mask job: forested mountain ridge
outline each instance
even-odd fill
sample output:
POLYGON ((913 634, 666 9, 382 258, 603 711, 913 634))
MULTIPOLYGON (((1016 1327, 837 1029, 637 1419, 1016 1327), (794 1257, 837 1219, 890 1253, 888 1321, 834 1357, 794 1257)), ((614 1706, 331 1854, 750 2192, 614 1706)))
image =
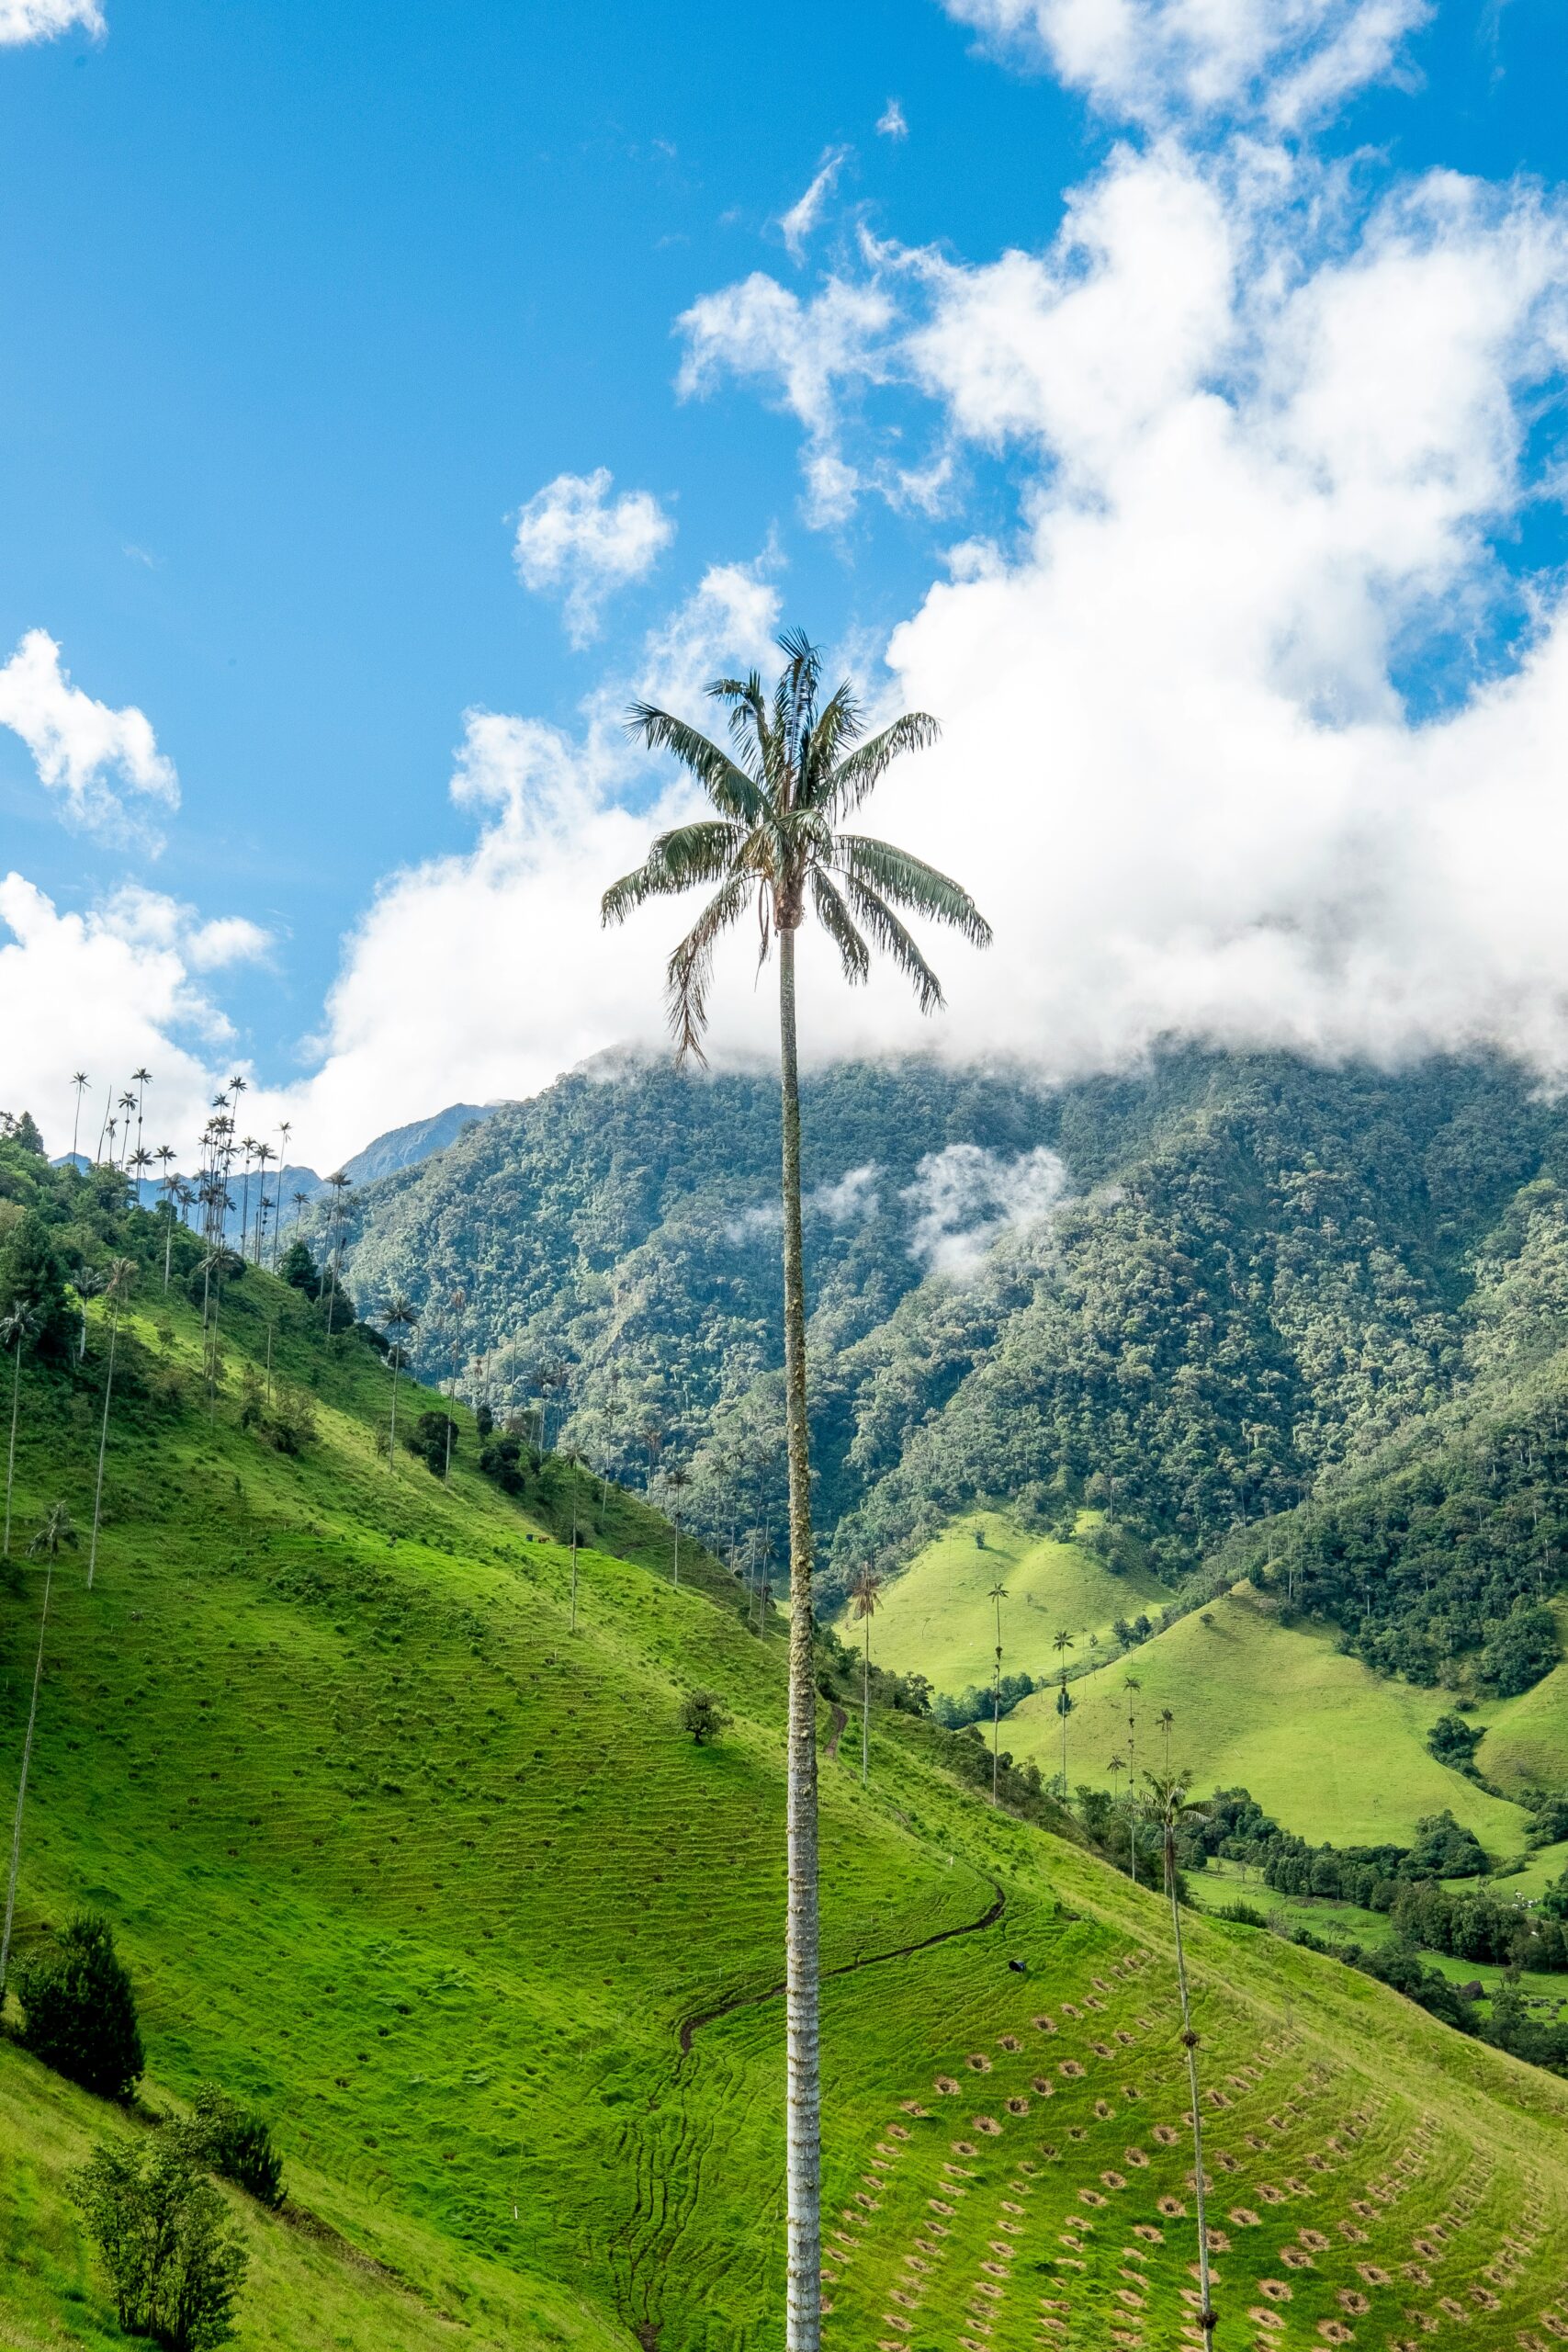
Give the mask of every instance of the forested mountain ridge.
MULTIPOLYGON (((839 1066, 809 1080, 805 1118, 818 1518, 840 1585, 865 1557, 895 1566, 951 1513, 998 1497, 1045 1525, 1088 1498, 1141 1543, 1168 1581, 1188 1571, 1238 1527, 1296 1507, 1335 1466, 1370 1453, 1483 1378, 1495 1389, 1554 1344, 1568 1295, 1568 1229, 1555 1183, 1568 1170, 1568 1121, 1522 1071, 1495 1060, 1443 1060, 1398 1074, 1188 1051, 1164 1055, 1144 1072, 1044 1090, 1010 1072, 954 1073, 931 1063, 839 1066)), ((409 1289, 424 1313, 416 1346, 423 1367, 516 1407, 544 1389, 551 1424, 626 1476, 679 1455, 692 1478, 682 1506, 715 1543, 783 1550, 777 1354, 776 1092, 770 1074, 683 1077, 662 1066, 610 1065, 574 1074, 530 1102, 505 1108, 444 1153, 359 1194, 350 1215, 345 1265, 356 1295, 409 1289)))

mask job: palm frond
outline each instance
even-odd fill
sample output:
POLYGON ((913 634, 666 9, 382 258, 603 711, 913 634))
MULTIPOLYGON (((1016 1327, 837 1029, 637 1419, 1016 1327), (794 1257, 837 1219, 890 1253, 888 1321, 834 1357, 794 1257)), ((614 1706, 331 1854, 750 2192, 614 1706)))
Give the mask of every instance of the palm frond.
POLYGON ((923 712, 905 713, 851 752, 818 786, 820 798, 837 822, 853 812, 874 790, 894 760, 907 753, 928 748, 941 737, 938 721, 923 712))
POLYGON ((758 785, 726 752, 695 728, 656 707, 639 702, 630 707, 626 722, 629 733, 650 749, 667 751, 694 776, 723 817, 748 822, 754 820, 759 803, 758 785))
POLYGON ((920 1012, 927 1014, 941 1009, 944 1001, 940 981, 907 929, 875 890, 852 875, 845 876, 845 892, 855 917, 914 987, 920 1012))
POLYGON ((707 1022, 706 994, 711 981, 714 950, 719 937, 743 912, 756 878, 748 871, 732 873, 674 951, 667 965, 666 989, 670 1025, 676 1043, 678 1063, 690 1056, 705 1064, 701 1040, 707 1022))
POLYGON ((653 897, 678 894, 701 884, 722 880, 734 867, 747 838, 742 826, 727 820, 706 820, 673 830, 655 839, 645 864, 607 888, 601 901, 602 922, 606 925, 623 922, 632 911, 653 897))
POLYGON ((869 976, 870 954, 865 942, 852 922, 838 889, 820 869, 811 871, 811 887, 818 918, 838 949, 845 977, 852 985, 863 984, 869 976))
POLYGON ((835 836, 836 861, 842 870, 898 905, 952 927, 973 944, 983 947, 990 944, 992 932, 967 893, 950 877, 919 859, 886 842, 858 835, 835 836))
POLYGON ((850 682, 842 682, 826 704, 817 712, 801 742, 799 755, 799 801, 802 806, 819 805, 824 796, 822 790, 849 745, 859 738, 863 723, 862 712, 850 682))
POLYGON ((765 697, 759 674, 754 670, 744 679, 723 677, 711 682, 705 690, 708 696, 728 706, 728 730, 739 758, 746 764, 746 772, 759 786, 767 784, 772 741, 765 697))

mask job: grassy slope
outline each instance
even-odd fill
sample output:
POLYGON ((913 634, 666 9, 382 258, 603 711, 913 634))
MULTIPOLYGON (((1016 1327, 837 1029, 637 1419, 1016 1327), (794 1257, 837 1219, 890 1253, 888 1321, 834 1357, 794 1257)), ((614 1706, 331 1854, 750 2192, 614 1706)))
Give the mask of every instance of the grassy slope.
MULTIPOLYGON (((580 1634, 567 1633, 568 1556, 465 1470, 448 1496, 412 1463, 390 1481, 371 1448, 387 1374, 349 1342, 321 1377, 321 1441, 304 1463, 285 1462, 193 1404, 110 1447, 110 1521, 95 1593, 64 1576, 42 1710, 20 1916, 25 1933, 88 1898, 111 1913, 141 1990, 154 2106, 214 2075, 274 2112, 298 2199, 361 2256, 283 2222, 248 2216, 258 2254, 242 2344, 401 2347, 557 2344, 734 2352, 776 2341, 780 2301, 781 2020, 776 2001, 738 2008, 680 2046, 680 2019, 776 1983, 782 1894, 782 1657, 726 1611, 630 1563, 585 1561, 580 1634), (722 1690, 738 1721, 717 1750, 697 1751, 672 1728, 678 1692, 698 1679, 722 1690)), ((824 1762, 825 1961, 837 1968, 1008 1906, 994 1928, 829 1981, 825 2007, 827 2163, 835 2265, 829 2343, 851 2352, 883 2341, 965 2342, 970 2307, 989 2307, 984 2352, 1032 2343, 1039 2283, 991 2295, 1018 2248, 1100 2346, 1127 2301, 1122 2223, 1144 2226, 1149 2352, 1181 2341, 1191 2222, 1156 2209, 1183 2196, 1179 2086, 1166 1911, 1066 1846, 976 1804, 929 1767, 917 1731, 891 1717, 874 1740, 874 1788, 863 1795, 848 1756, 824 1762), (1090 2225, 1075 2269, 1061 2248, 1066 2217, 1090 2225)), ((1452 2039, 1390 1994, 1269 1939, 1194 1923, 1195 1961, 1211 2077, 1225 2100, 1223 2195, 1258 2207, 1221 2266, 1237 2310, 1272 2276, 1292 2281, 1304 2341, 1357 2286, 1356 2260, 1410 2261, 1410 2230, 1431 2219, 1448 2231, 1419 2300, 1468 2296, 1508 2225, 1522 2251, 1490 2285, 1511 2328, 1546 2307, 1568 2206, 1568 2087, 1452 2039), (1330 2243, 1305 2272, 1282 2267, 1281 2242, 1322 2222, 1330 2243)), ((61 2194, 62 2167, 111 2118, 0 2046, 0 2343, 117 2342, 103 2286, 61 2194)), ((46 1418, 33 1387, 22 1470, 25 1522, 62 1491, 82 1519, 92 1397, 46 1418)), ((38 1579, 0 1599, 0 1753, 14 1759, 38 1579)), ((302 1377, 310 1351, 286 1337, 280 1355, 302 1377)))
MULTIPOLYGON (((1491 1702, 1473 1710, 1472 1719, 1487 1725, 1486 1736, 1477 1752, 1478 1770, 1503 1787, 1513 1789, 1561 1789, 1568 1786, 1568 1664, 1560 1664, 1531 1690, 1507 1701, 1491 1702)), ((1562 1640, 1568 1645, 1568 1600, 1555 1603, 1562 1640)))
MULTIPOLYGON (((1445 1703, 1442 1694, 1378 1679, 1358 1660, 1338 1654, 1331 1634, 1314 1628, 1287 1628, 1243 1586, 1204 1612, 1189 1615, 1126 1657, 1071 1685, 1076 1707, 1068 1725, 1070 1780, 1109 1786, 1108 1760, 1127 1754, 1127 1675, 1138 1678, 1139 1769, 1163 1760, 1163 1740, 1156 1719, 1167 1705, 1173 1711, 1172 1759, 1193 1772, 1199 1788, 1245 1785, 1273 1818, 1300 1834, 1341 1844, 1408 1841, 1417 1817, 1448 1807, 1495 1853, 1518 1851, 1528 1825, 1524 1814, 1439 1764, 1426 1751, 1426 1732, 1445 1703)), ((1037 1757, 1047 1770, 1057 1767, 1061 1738, 1050 1692, 1026 1700, 1009 1721, 1008 1744, 1019 1758, 1037 1757)))
MULTIPOLYGON (((1032 1538, 1001 1514, 987 1511, 954 1520, 883 1592, 873 1624, 873 1657, 887 1669, 925 1674, 937 1690, 953 1692, 990 1680, 996 1636, 994 1608, 987 1596, 999 1580, 1009 1595, 1001 1609, 1005 1670, 1044 1675, 1055 1664, 1054 1636, 1060 1628, 1074 1635, 1076 1658, 1089 1654, 1091 1634, 1109 1645, 1112 1622, 1169 1600, 1168 1590, 1145 1572, 1112 1575, 1095 1553, 1077 1544, 1032 1538), (984 1549, 975 1542, 976 1529, 986 1535, 984 1549)), ((846 1638, 859 1640, 857 1630, 847 1614, 840 1623, 846 1638)))

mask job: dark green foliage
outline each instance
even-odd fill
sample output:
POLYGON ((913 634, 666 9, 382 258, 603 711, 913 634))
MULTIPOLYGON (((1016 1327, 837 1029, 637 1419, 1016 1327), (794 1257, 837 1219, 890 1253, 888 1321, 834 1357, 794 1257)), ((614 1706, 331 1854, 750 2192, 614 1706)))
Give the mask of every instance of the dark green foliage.
POLYGON ((25 2014, 22 2042, 47 2065, 99 2097, 123 2100, 130 2096, 143 2071, 143 2054, 130 1975, 116 1953, 109 1924, 99 1916, 86 1913, 76 1916, 48 1943, 25 1958, 17 1971, 17 1988, 25 2014))
POLYGON ((1453 1892, 1428 1880, 1399 1886, 1392 1906, 1392 1918, 1403 1936, 1427 1950, 1474 1962, 1484 1962, 1549 1973, 1568 1970, 1568 1945, 1561 1924, 1542 1902, 1539 1913, 1484 1886, 1453 1892))
POLYGON ((1205 1854, 1224 1857, 1258 1869, 1267 1884, 1283 1894, 1348 1900, 1369 1909, 1389 1911, 1401 1883, 1426 1878, 1482 1875, 1487 1860, 1473 1834, 1447 1812, 1421 1820, 1414 1848, 1392 1845, 1339 1849, 1328 1844, 1315 1846, 1282 1829, 1266 1815, 1243 1788, 1218 1791, 1206 1805, 1205 1817, 1196 1832, 1205 1854))
POLYGON ((482 1443, 479 1454, 479 1470, 508 1494, 520 1495, 525 1491, 528 1469, 532 1464, 532 1457, 525 1457, 523 1441, 515 1435, 501 1435, 482 1443))
POLYGON ((301 1291, 308 1297, 313 1300, 320 1298, 321 1288, 321 1279, 313 1256, 302 1241, 295 1239, 285 1252, 278 1267, 279 1277, 288 1284, 301 1291))
POLYGON ((1506 1617, 1493 1622, 1476 1669, 1481 1684, 1504 1697, 1514 1696, 1532 1688, 1557 1662, 1560 1653, 1555 1619, 1551 1609, 1522 1595, 1516 1599, 1506 1617))
POLYGON ((0 1233, 0 1312, 17 1301, 30 1308, 40 1323, 35 1345, 40 1354, 61 1356, 67 1352, 75 1319, 73 1308, 67 1301, 65 1268, 44 1221, 35 1210, 26 1209, 0 1233))
POLYGON ((1475 1751, 1483 1736, 1483 1726, 1471 1724, 1459 1713, 1449 1712, 1440 1716, 1428 1732, 1427 1744, 1429 1753, 1438 1761, 1464 1773, 1473 1773, 1475 1751))
POLYGON ((204 2352, 234 2337, 233 2306, 247 2268, 247 2257, 219 2195, 190 2156, 169 2136, 145 2146, 101 2143, 73 2182, 73 2194, 112 2278, 119 2324, 128 2333, 150 2338, 169 2352, 204 2352))
POLYGON ((1396 1942, 1378 1948, 1348 1947, 1347 1955, 1364 1973, 1396 1990, 1447 2024, 1461 2031, 1475 2032, 1477 2024, 1470 2004, 1441 1972, 1424 1961, 1409 1944, 1396 1942))
POLYGON ((449 1461, 458 1458, 458 1424, 447 1414, 439 1410, 428 1410, 420 1414, 405 1431, 403 1442, 410 1451, 424 1462, 433 1476, 440 1476, 445 1474, 449 1461))
POLYGON ((18 1114, 0 1112, 0 1132, 20 1150, 38 1158, 46 1157, 42 1136, 30 1114, 25 1110, 18 1114))
POLYGON ((272 2141, 269 2126, 263 2118, 245 2108, 216 2084, 207 2084, 197 2091, 189 2121, 172 2128, 182 2149, 193 2162, 243 2188, 261 2204, 276 2208, 283 2199, 282 2160, 272 2141))
POLYGON ((1483 1875, 1487 1860, 1473 1832, 1457 1823, 1450 1812, 1445 1809, 1439 1814, 1417 1821, 1417 1835, 1402 1874, 1413 1878, 1443 1878, 1483 1875))
POLYGON ((957 1696, 939 1692, 931 1702, 931 1713, 936 1721, 950 1729, 961 1729, 973 1723, 991 1720, 994 1711, 1004 1718, 1040 1685, 1027 1671, 1004 1675, 996 1689, 971 1685, 957 1696))
POLYGON ((481 1442, 490 1437, 495 1426, 493 1414, 488 1404, 480 1403, 476 1409, 476 1423, 477 1434, 481 1442))
POLYGON ((732 1719, 716 1696, 706 1690, 698 1690, 690 1693, 682 1702, 679 1718, 682 1730, 687 1734, 700 1746, 717 1738, 732 1719))

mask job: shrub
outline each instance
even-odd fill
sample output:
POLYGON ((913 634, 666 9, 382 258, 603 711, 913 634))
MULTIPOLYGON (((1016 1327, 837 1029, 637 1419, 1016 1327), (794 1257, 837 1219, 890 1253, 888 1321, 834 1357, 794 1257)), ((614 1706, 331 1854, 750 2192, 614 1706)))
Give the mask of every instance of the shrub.
POLYGON ((1427 1743, 1428 1751, 1437 1760, 1468 1775, 1474 1775, 1474 1754, 1483 1736, 1483 1727, 1467 1723, 1460 1713, 1450 1712, 1441 1715, 1428 1731, 1427 1743))
POLYGON ((109 1924, 96 1914, 75 1916, 45 1949, 29 1956, 17 1970, 17 1990, 26 2015, 22 2041, 42 2062, 96 2096, 128 2099, 141 2077, 144 2062, 130 1975, 116 1953, 109 1924))
POLYGON ((172 2143, 194 2163, 238 2185, 265 2207, 276 2208, 283 2201, 282 2159, 272 2142, 268 2123, 215 2084, 206 2084, 197 2091, 190 2120, 173 2128, 172 2143))
POLYGON ((422 1412, 405 1432, 404 1442, 409 1451, 423 1461, 433 1476, 440 1476, 444 1475, 449 1456, 456 1457, 458 1448, 458 1426, 450 1416, 439 1409, 422 1412))
POLYGON ((285 1253, 278 1269, 279 1276, 286 1283, 301 1291, 312 1301, 320 1296, 321 1285, 320 1273, 310 1251, 301 1240, 295 1239, 285 1253))
POLYGON ((680 1715, 680 1725, 699 1746, 711 1739, 716 1738, 732 1720, 714 1693, 700 1689, 691 1693, 682 1703, 680 1715))
POLYGON ((129 2333, 148 2336, 170 2352, 205 2352, 233 2338, 232 2309, 248 2261, 218 2193, 177 2145, 155 2143, 143 2148, 101 2143, 73 2181, 73 2193, 110 2272, 120 2325, 129 2333))

